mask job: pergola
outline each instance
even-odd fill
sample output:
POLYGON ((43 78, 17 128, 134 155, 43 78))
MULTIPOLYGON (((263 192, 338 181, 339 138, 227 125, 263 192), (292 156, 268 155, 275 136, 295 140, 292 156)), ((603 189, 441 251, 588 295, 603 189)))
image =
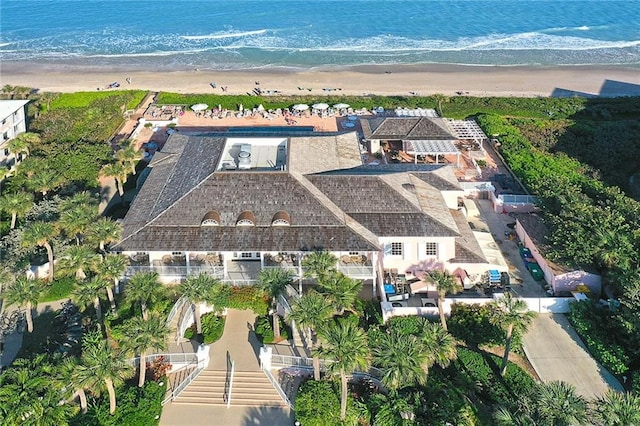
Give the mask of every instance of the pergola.
POLYGON ((434 155, 436 160, 436 164, 438 164, 439 155, 457 155, 457 167, 460 167, 460 152, 454 144, 454 141, 448 140, 403 140, 403 151, 414 156, 414 162, 417 163, 417 155, 434 155))
POLYGON ((486 135, 479 126, 475 120, 461 120, 445 119, 449 127, 457 138, 461 140, 472 140, 480 145, 480 149, 484 150, 482 142, 488 139, 486 135))

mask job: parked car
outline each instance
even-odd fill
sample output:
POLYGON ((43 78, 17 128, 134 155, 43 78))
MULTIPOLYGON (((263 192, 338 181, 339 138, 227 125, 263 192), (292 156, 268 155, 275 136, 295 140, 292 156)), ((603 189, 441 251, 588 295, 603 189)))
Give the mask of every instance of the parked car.
POLYGON ((437 303, 435 299, 429 298, 421 298, 421 301, 422 307, 437 307, 437 303))

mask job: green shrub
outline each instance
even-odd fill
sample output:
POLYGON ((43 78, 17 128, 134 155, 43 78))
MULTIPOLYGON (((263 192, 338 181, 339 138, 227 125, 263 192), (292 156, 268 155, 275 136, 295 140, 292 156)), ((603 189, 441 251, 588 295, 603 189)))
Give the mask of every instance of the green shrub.
MULTIPOLYGON (((254 326, 254 330, 258 338, 262 343, 267 344, 274 342, 273 319, 273 315, 266 315, 257 317, 254 326)), ((284 322, 281 317, 277 316, 280 323, 280 336, 285 340, 289 339, 291 335, 291 330, 284 322)))
MULTIPOLYGON (((210 344, 220 339, 223 335, 226 317, 222 316, 218 316, 216 312, 211 312, 201 316, 203 340, 203 344, 210 344)), ((196 335, 196 326, 194 324, 185 331, 184 337, 188 339, 193 339, 196 335)))
POLYGON ((64 277, 55 280, 48 286, 46 291, 43 295, 39 302, 48 302, 55 301, 63 299, 68 299, 72 291, 75 286, 77 281, 72 277, 64 277))
POLYGON ((387 323, 387 328, 394 329, 404 336, 407 335, 417 335, 421 333, 422 329, 423 319, 417 316, 400 316, 390 318, 387 323))
POLYGON ((84 108, 89 106, 97 100, 106 98, 121 97, 125 100, 127 109, 133 109, 139 105, 147 94, 147 92, 139 90, 133 91, 106 91, 86 92, 64 93, 52 100, 50 104, 50 110, 65 108, 84 108))
POLYGON ((340 419, 340 384, 336 381, 321 380, 321 381, 308 380, 301 385, 296 397, 294 407, 296 418, 303 426, 343 426, 348 425, 369 424, 359 422, 362 416, 361 409, 349 393, 347 400, 347 418, 343 423, 340 419))
POLYGON ((269 300, 265 293, 260 288, 252 286, 244 286, 240 287, 224 285, 209 302, 220 311, 225 308, 244 310, 250 309, 257 315, 264 315, 268 312, 269 306, 269 300))
POLYGON ((608 311, 596 309, 591 302, 587 301, 575 302, 570 305, 570 311, 567 315, 569 320, 595 359, 601 363, 614 374, 621 375, 627 372, 630 361, 630 357, 626 354, 624 350, 614 339, 615 333, 610 332, 607 328, 602 326, 610 322, 607 319, 608 311))
POLYGON ((485 344, 490 345, 500 345, 504 344, 504 333, 498 326, 494 325, 490 322, 491 310, 488 305, 455 303, 452 305, 450 317, 447 322, 449 332, 455 337, 469 345, 474 346, 485 344))
POLYGON ((162 409, 162 401, 166 392, 166 379, 162 384, 152 381, 146 381, 143 388, 138 388, 136 383, 130 382, 116 389, 117 407, 114 415, 109 415, 109 400, 107 392, 103 392, 99 398, 90 399, 89 409, 86 414, 79 414, 71 420, 70 424, 80 426, 116 426, 125 425, 148 426, 158 425, 162 409))

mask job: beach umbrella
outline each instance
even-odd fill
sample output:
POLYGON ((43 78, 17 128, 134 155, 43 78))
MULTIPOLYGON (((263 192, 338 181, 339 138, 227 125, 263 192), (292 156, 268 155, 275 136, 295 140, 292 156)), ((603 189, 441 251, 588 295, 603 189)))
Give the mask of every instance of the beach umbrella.
POLYGON ((318 110, 324 110, 328 109, 329 105, 325 103, 317 103, 312 105, 312 108, 318 110))
POLYGON ((263 112, 265 109, 262 104, 259 104, 258 108, 257 106, 257 111, 263 112))
POLYGON ((239 104, 239 112, 243 112, 244 108, 243 104, 241 104, 243 103, 239 104))
POLYGON ((297 104, 292 107, 294 111, 304 111, 309 109, 309 106, 306 104, 297 104))
POLYGON ((208 107, 208 105, 203 103, 197 103, 199 104, 192 105, 191 108, 192 110, 197 112, 200 111, 206 110, 208 107))
POLYGON ((345 103, 337 103, 339 104, 335 104, 333 107, 337 109, 344 109, 349 108, 350 105, 345 103))

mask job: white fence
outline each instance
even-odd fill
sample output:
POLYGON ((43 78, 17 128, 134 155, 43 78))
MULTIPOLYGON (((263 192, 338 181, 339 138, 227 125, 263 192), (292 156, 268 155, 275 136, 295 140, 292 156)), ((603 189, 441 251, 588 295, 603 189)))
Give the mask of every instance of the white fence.
MULTIPOLYGON (((530 310, 540 313, 565 313, 569 312, 569 304, 576 300, 572 297, 545 297, 541 298, 518 298, 525 301, 530 310)), ((438 308, 428 307, 394 307, 391 302, 382 302, 381 304, 383 319, 385 322, 390 318, 396 316, 435 316, 439 315, 438 308)), ((451 305, 455 303, 470 304, 486 304, 494 300, 500 295, 496 294, 493 298, 446 298, 443 304, 443 309, 446 315, 449 315, 451 311, 451 305)))

